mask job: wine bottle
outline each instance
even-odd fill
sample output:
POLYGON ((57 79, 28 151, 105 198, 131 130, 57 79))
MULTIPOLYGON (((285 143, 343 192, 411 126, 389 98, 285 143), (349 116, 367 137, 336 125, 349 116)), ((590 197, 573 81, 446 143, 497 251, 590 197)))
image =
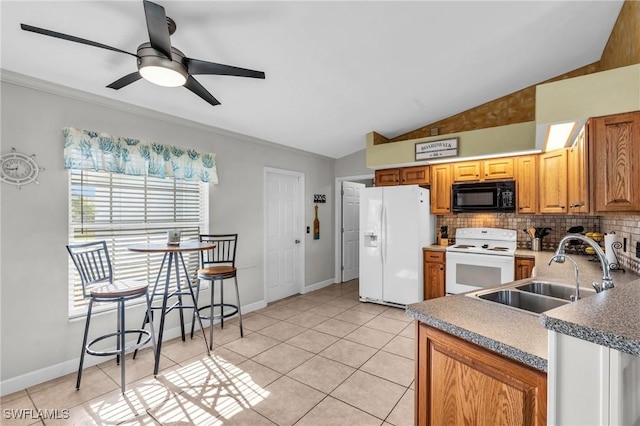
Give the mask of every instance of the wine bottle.
POLYGON ((318 240, 320 237, 320 225, 318 217, 318 207, 319 206, 315 205, 315 217, 314 221, 313 226, 314 237, 313 235, 314 240, 318 240))

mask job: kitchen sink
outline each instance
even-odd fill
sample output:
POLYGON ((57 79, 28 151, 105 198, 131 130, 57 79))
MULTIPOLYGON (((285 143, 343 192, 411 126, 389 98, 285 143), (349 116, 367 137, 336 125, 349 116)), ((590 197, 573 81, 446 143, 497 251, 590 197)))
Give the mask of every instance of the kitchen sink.
MULTIPOLYGON (((515 288, 526 292, 538 294, 560 299, 571 300, 571 296, 575 296, 575 286, 571 286, 546 282, 532 282, 527 284, 516 286, 515 288)), ((580 287, 580 296, 583 297, 595 294, 595 290, 580 287)))
POLYGON ((546 311, 569 303, 569 301, 540 295, 534 293, 530 293, 509 289, 504 290, 498 290, 477 295, 481 299, 506 305, 515 308, 538 314, 546 311))
MULTIPOLYGON (((567 284, 542 281, 538 281, 534 279, 529 279, 529 281, 519 281, 496 288, 479 290, 465 294, 466 296, 488 302, 498 304, 526 313, 537 315, 549 310, 571 303, 571 296, 575 295, 575 286, 567 284)), ((593 289, 580 287, 580 294, 581 298, 587 297, 596 293, 593 289)))

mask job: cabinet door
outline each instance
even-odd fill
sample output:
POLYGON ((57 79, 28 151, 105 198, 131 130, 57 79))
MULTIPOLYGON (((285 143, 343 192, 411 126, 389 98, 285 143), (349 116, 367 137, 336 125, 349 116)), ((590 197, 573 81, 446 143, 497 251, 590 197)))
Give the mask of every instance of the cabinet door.
POLYGON ((400 184, 400 168, 393 168, 389 169, 377 170, 375 172, 375 186, 391 186, 400 184))
POLYGON ((514 165, 513 158, 495 158, 497 159, 484 160, 482 163, 482 169, 483 179, 487 180, 498 179, 513 179, 514 175, 514 165))
POLYGON ((481 163, 478 161, 469 161, 465 162, 461 162, 453 163, 453 179, 455 182, 472 181, 479 181, 481 177, 481 163))
POLYGON ((432 174, 431 179, 431 189, 430 193, 431 201, 431 214, 451 214, 451 169, 450 164, 431 165, 432 174))
POLYGON ((445 278, 445 252, 426 250, 424 252, 424 296, 425 300, 444 296, 446 287, 445 278))
POLYGON ((519 280, 531 277, 533 268, 535 265, 535 259, 531 258, 515 257, 515 272, 514 279, 519 280))
POLYGON ((547 405, 547 383, 546 374, 508 359, 495 353, 431 327, 418 323, 416 395, 416 418, 415 424, 420 425, 521 425, 546 425, 547 405))
POLYGON ((539 155, 539 173, 538 177, 539 185, 539 213, 567 213, 567 149, 560 149, 539 155))
POLYGON ((406 167, 400 169, 400 178, 401 184, 406 185, 416 184, 417 185, 428 185, 430 182, 430 170, 428 165, 424 165, 424 166, 406 167))
POLYGON ((568 151, 568 205, 570 214, 586 214, 590 212, 589 197, 588 155, 587 145, 586 147, 585 128, 579 134, 574 144, 568 151))
POLYGON ((589 136, 592 137, 593 151, 592 174, 595 190, 595 212, 640 211, 640 191, 637 187, 640 183, 640 112, 635 112, 595 118, 592 119, 588 129, 589 136))
POLYGON ((518 205, 517 210, 518 213, 528 213, 533 214, 537 212, 538 197, 537 193, 538 189, 537 180, 537 155, 529 155, 516 158, 516 183, 517 201, 518 205))

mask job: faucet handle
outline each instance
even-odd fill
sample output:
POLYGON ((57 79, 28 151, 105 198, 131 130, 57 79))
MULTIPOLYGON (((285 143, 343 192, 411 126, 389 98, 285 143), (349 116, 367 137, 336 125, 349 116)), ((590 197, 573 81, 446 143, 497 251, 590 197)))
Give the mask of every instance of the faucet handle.
POLYGON ((601 284, 597 282, 593 282, 592 285, 596 292, 597 293, 599 293, 603 291, 603 289, 602 284, 601 284))

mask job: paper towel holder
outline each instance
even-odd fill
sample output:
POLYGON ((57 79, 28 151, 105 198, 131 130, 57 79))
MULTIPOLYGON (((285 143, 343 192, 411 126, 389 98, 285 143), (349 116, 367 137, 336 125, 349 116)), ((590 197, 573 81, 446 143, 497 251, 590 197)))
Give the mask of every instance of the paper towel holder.
MULTIPOLYGON (((619 259, 616 251, 617 249, 621 249, 624 245, 619 241, 614 241, 611 245, 612 252, 615 259, 615 262, 609 262, 609 270, 612 271, 621 271, 624 273, 626 273, 625 269, 620 266, 619 259)), ((611 232, 610 234, 615 234, 615 232, 611 232)))

